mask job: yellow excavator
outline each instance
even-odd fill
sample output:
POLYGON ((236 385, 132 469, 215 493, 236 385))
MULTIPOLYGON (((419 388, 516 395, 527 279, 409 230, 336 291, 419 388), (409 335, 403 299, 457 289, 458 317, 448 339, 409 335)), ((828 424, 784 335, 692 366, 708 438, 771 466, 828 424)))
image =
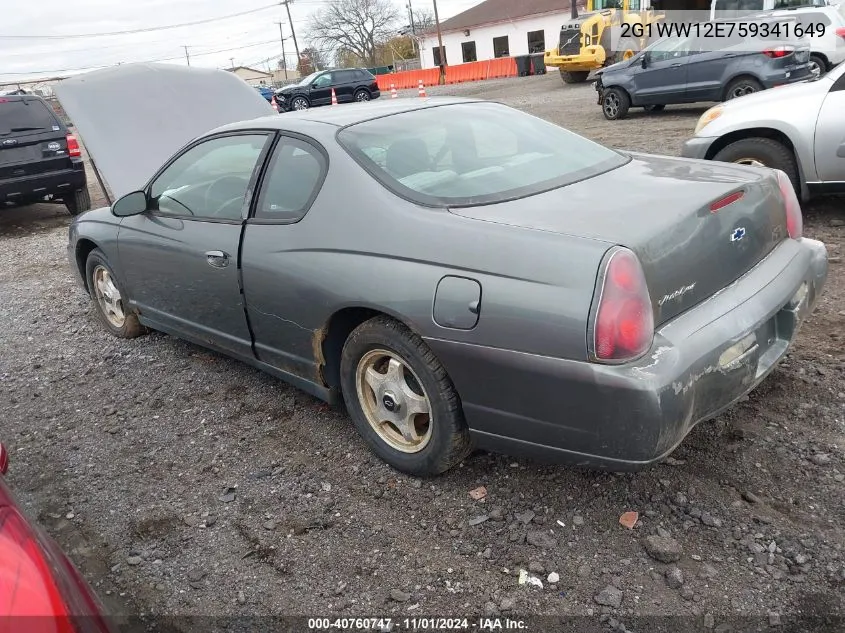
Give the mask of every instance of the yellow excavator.
POLYGON ((545 52, 544 61, 546 66, 559 68, 564 83, 580 83, 585 81, 591 71, 630 58, 644 46, 646 40, 644 27, 663 18, 662 13, 655 13, 650 0, 587 0, 587 14, 578 16, 577 0, 571 0, 571 18, 561 29, 559 47, 545 52), (611 42, 611 30, 617 27, 615 41, 611 42), (635 28, 623 27, 623 24, 642 25, 635 28), (634 34, 644 36, 635 38, 634 34))

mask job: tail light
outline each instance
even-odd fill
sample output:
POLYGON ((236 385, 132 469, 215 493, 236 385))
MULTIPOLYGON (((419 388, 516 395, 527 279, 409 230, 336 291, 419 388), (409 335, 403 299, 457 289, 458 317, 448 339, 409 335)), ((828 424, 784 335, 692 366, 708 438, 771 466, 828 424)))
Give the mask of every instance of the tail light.
POLYGON ((611 362, 624 362, 639 357, 651 347, 654 335, 654 319, 652 306, 643 271, 638 259, 630 250, 620 248, 611 254, 605 265, 593 326, 591 352, 596 361, 611 362))
POLYGON ((835 30, 836 35, 840 37, 845 38, 845 27, 840 27, 835 30))
POLYGON ((803 232, 803 219, 799 201, 794 186, 786 173, 780 170, 775 170, 776 172, 780 191, 785 203, 787 230, 790 238, 795 239, 801 239, 803 232))
POLYGON ((71 157, 81 157, 81 150, 78 142, 74 135, 68 134, 66 140, 67 141, 68 155, 71 157))
POLYGON ((8 468, 8 454, 6 449, 4 445, 0 442, 0 475, 6 475, 8 468))
POLYGON ((763 50, 763 54, 770 58, 783 58, 788 56, 794 53, 795 49, 793 46, 777 46, 779 47, 770 48, 763 50))

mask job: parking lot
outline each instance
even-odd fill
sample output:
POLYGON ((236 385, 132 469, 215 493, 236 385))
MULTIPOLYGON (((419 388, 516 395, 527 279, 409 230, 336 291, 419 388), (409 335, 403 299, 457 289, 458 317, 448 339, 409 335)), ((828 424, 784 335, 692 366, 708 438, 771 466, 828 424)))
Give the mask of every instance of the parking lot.
MULTIPOLYGON (((639 616, 683 615, 691 625, 713 628, 741 616, 760 616, 767 627, 800 616, 845 613, 845 341, 845 203, 830 196, 805 205, 805 235, 825 241, 831 255, 826 291, 788 358, 754 393, 720 417, 697 427, 667 462, 640 474, 601 474, 477 453, 437 480, 417 480, 396 474, 367 450, 345 415, 250 367, 158 333, 128 341, 113 338, 96 322, 91 301, 68 272, 65 247, 70 218, 62 206, 38 205, 0 214, 0 350, 0 434, 11 450, 10 483, 25 509, 47 526, 111 607, 124 613, 183 615, 514 615, 585 615, 582 630, 602 620, 634 627, 639 616), (657 534, 675 539, 683 549, 678 561, 645 550, 644 538, 657 534), (518 584, 520 568, 543 579, 543 588, 518 584), (619 525, 619 516, 628 510, 640 513, 633 531, 619 525), (481 485, 488 491, 482 502, 468 494, 481 485), (551 571, 561 578, 556 585, 545 581, 551 571)), ((429 95, 457 94, 504 102, 615 148, 676 155, 706 107, 671 107, 660 113, 633 112, 624 121, 605 121, 590 84, 564 86, 556 73, 544 76, 428 88, 429 95)), ((95 204, 103 199, 92 176, 88 181, 95 204)), ((620 204, 625 206, 625 191, 608 191, 620 204)))

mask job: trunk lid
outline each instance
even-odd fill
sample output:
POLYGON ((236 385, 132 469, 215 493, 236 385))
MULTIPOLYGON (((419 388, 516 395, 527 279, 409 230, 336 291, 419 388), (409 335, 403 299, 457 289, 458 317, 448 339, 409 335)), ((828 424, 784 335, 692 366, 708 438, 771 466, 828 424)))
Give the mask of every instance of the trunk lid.
POLYGON ((655 156, 632 154, 632 161, 619 168, 596 177, 545 193, 505 203, 450 210, 455 214, 470 218, 598 240, 627 247, 636 253, 644 270, 654 310, 655 324, 659 325, 699 303, 733 282, 753 267, 787 236, 785 207, 774 172, 756 168, 655 156), (738 192, 742 194, 739 199, 715 211, 711 211, 711 204, 738 192))
POLYGON ((116 198, 142 188, 163 163, 191 140, 223 125, 276 114, 269 102, 237 75, 227 71, 159 63, 138 63, 121 65, 71 77, 56 84, 54 90, 65 110, 73 122, 98 170, 116 198))
POLYGON ((70 163, 67 151, 66 130, 46 103, 38 98, 23 96, 0 96, 0 179, 10 179, 68 168, 70 163))

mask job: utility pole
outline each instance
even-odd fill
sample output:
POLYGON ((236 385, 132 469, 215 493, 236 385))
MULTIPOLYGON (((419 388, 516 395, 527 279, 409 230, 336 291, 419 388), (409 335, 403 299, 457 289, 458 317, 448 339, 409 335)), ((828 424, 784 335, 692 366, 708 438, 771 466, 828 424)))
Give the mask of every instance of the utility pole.
POLYGON ((437 6, 437 0, 433 0, 433 5, 437 32, 439 45, 440 59, 440 66, 439 85, 445 85, 445 76, 446 58, 445 51, 443 44, 439 18, 437 6))
POLYGON ((300 53, 295 33, 293 22, 290 11, 290 3, 294 0, 283 0, 282 4, 284 4, 286 8, 288 17, 288 21, 291 27, 296 56, 297 64, 297 70, 299 67, 300 53))
POLYGON ((407 8, 409 12, 410 24, 412 36, 412 42, 415 53, 419 53, 417 46, 415 26, 414 16, 412 7, 411 0, 408 0, 407 8))
POLYGON ((186 57, 187 65, 190 66, 190 59, 188 49, 190 47, 186 46, 183 46, 184 50, 185 48, 185 53, 186 57))
POLYGON ((280 37, 282 52, 282 60, 284 68, 285 78, 286 82, 288 79, 288 75, 285 51, 283 29, 283 22, 277 22, 280 30, 280 37))

